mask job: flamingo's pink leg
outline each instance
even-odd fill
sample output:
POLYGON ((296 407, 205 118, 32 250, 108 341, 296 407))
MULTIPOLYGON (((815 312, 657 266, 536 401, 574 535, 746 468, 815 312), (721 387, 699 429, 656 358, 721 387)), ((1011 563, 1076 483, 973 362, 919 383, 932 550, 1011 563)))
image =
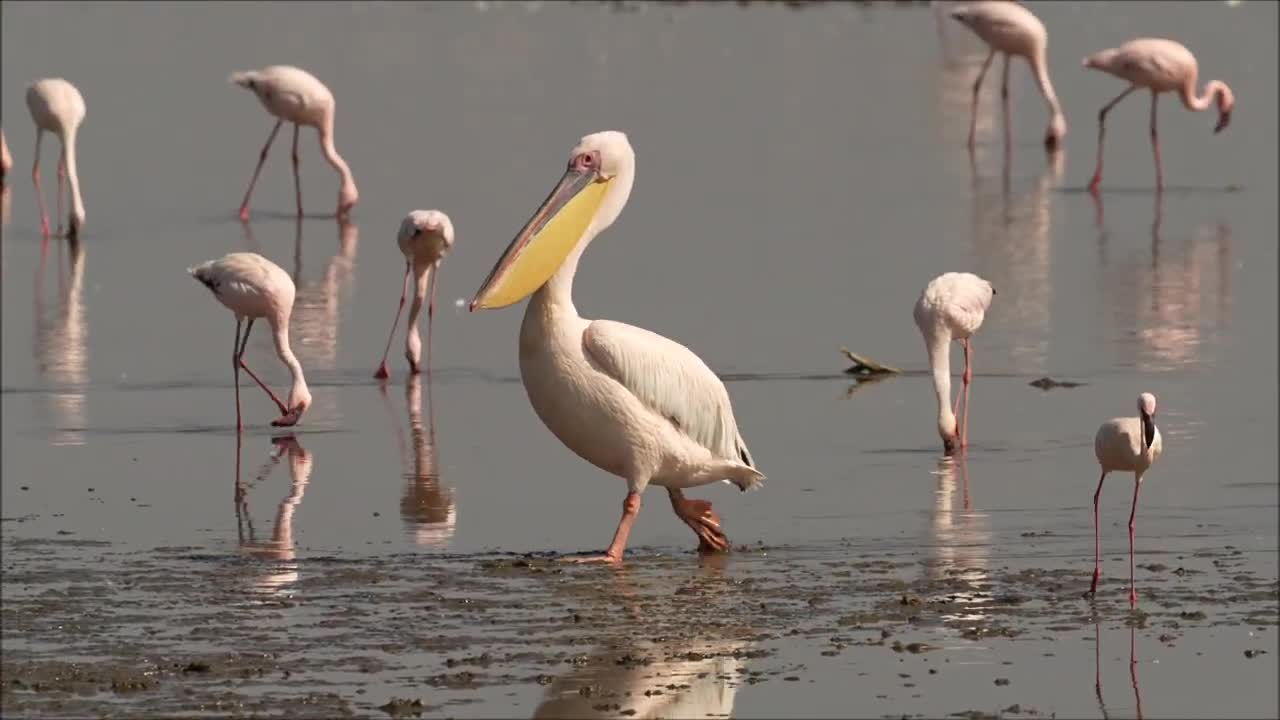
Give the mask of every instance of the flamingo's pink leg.
POLYGON ((428 307, 428 328, 426 348, 427 366, 429 371, 431 363, 431 344, 436 288, 436 275, 439 269, 440 261, 438 260, 431 269, 428 281, 430 287, 430 291, 428 307))
POLYGON ((1105 118, 1110 109, 1136 89, 1138 85, 1132 85, 1099 110, 1099 131, 1096 166, 1095 171, 1089 186, 1090 192, 1097 194, 1102 177, 1104 136, 1105 136, 1105 118))
POLYGON ((1158 138, 1157 123, 1157 111, 1159 95, 1153 90, 1152 99, 1150 121, 1150 133, 1154 158, 1156 173, 1156 193, 1162 192, 1163 188, 1163 178, 1161 157, 1158 138))
MULTIPOLYGON (((235 339, 233 343, 233 371, 235 392, 236 414, 237 429, 238 433, 243 433, 244 428, 243 424, 240 397, 239 375, 241 348, 241 334, 242 320, 237 317, 235 339)), ((237 478, 239 478, 239 458, 237 455, 237 478)))
POLYGON ((968 416, 970 401, 970 389, 972 378, 971 355, 971 345, 969 339, 967 338, 961 342, 964 348, 965 358, 965 369, 962 378, 963 382, 964 402, 964 413, 961 428, 962 426, 960 446, 963 448, 967 447, 968 416))
POLYGON ((249 218, 249 205, 250 197, 260 173, 262 167, 265 162, 270 147, 284 120, 278 120, 270 134, 260 153, 260 157, 241 205, 239 215, 241 222, 247 222, 249 218))
POLYGON ((978 111, 978 103, 981 85, 985 76, 996 54, 996 50, 992 49, 985 60, 973 86, 972 93, 971 121, 967 145, 971 150, 975 144, 976 123, 978 111))
POLYGON ((1011 146, 1011 117, 1009 101, 1009 88, 1010 66, 1011 62, 1010 55, 1006 53, 1003 57, 1001 94, 1002 104, 1002 114, 1004 130, 1004 141, 1006 148, 1011 146))
POLYGON ((50 229, 46 206, 41 186, 39 165, 41 144, 43 133, 43 129, 37 128, 37 137, 34 150, 34 157, 32 171, 32 179, 35 186, 39 208, 41 216, 41 230, 43 238, 48 238, 50 234, 50 229))
POLYGON ((60 235, 61 232, 64 202, 63 202, 66 173, 65 150, 65 144, 60 153, 57 169, 57 228, 60 235))
POLYGON ((300 183, 300 158, 298 150, 298 146, 300 126, 295 123, 294 127, 292 147, 292 163, 295 179, 295 187, 297 214, 300 219, 303 215, 302 198, 300 183))
POLYGON ((255 318, 249 318, 241 343, 237 358, 238 366, 246 372, 270 397, 280 410, 282 415, 287 414, 288 410, 269 387, 244 363, 243 356, 246 350, 250 332, 255 318))
POLYGON ((387 362, 387 357, 389 353, 389 348, 394 336, 395 330, 405 303, 410 280, 411 268, 411 264, 406 261, 406 267, 402 289, 402 294, 400 298, 398 307, 379 368, 375 373, 374 377, 378 379, 385 379, 389 377, 387 362))
POLYGON ((1098 512, 1100 495, 1106 475, 1105 470, 1101 475, 1093 500, 1094 514, 1095 546, 1095 567, 1089 593, 1092 595, 1096 594, 1097 583, 1100 577, 1100 550, 1099 531, 1098 512))
POLYGON ((1131 608, 1137 605, 1137 597, 1135 583, 1134 560, 1135 526, 1136 509, 1141 482, 1141 475, 1140 473, 1135 476, 1135 485, 1130 517, 1129 522, 1130 556, 1130 586, 1129 601, 1131 608))

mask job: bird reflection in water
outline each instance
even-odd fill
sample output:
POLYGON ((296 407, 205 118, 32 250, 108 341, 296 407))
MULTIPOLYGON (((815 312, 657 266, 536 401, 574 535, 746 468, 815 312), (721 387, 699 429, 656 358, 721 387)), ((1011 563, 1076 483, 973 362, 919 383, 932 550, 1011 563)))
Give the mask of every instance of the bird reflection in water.
POLYGON ((1232 302, 1232 233, 1230 225, 1224 222, 1198 228, 1182 245, 1169 252, 1163 226, 1163 193, 1155 192, 1149 263, 1129 258, 1119 267, 1112 267, 1108 255, 1110 232, 1106 225, 1102 197, 1093 196, 1098 227, 1099 263, 1104 277, 1122 274, 1126 282, 1103 282, 1109 306, 1122 309, 1106 314, 1119 327, 1112 327, 1114 337, 1137 339, 1137 367, 1144 371, 1168 370, 1187 366, 1201 361, 1201 349, 1215 347, 1218 333, 1229 326, 1232 302), (1213 284, 1212 292, 1206 292, 1205 284, 1213 284))
POLYGON ((261 573, 254 578, 254 590, 271 594, 283 592, 298 580, 298 568, 293 531, 293 516, 302 499, 313 469, 312 455, 300 445, 292 434, 273 437, 271 441, 275 448, 250 482, 244 483, 241 473, 241 454, 242 436, 237 436, 235 503, 239 547, 243 554, 263 561, 261 573), (269 539, 260 539, 256 536, 249 504, 249 492, 260 482, 267 478, 280 460, 287 453, 291 479, 290 490, 277 507, 272 533, 269 539))
POLYGON ((938 482, 929 528, 932 559, 926 564, 929 580, 947 582, 955 588, 949 594, 954 596, 956 610, 943 618, 948 621, 964 623, 983 621, 988 616, 982 611, 989 598, 979 595, 979 588, 988 585, 991 538, 989 514, 972 509, 967 461, 961 456, 940 459, 935 474, 938 482), (972 592, 963 592, 966 587, 972 592))
MULTIPOLYGON (((653 598, 641 596, 627 568, 610 574, 610 585, 600 591, 605 595, 601 607, 626 618, 625 634, 602 642, 584 661, 551 682, 533 718, 613 718, 624 712, 635 719, 732 717, 737 686, 744 663, 741 659, 752 643, 745 639, 708 637, 704 629, 718 626, 709 624, 691 637, 679 637, 669 620, 658 617, 647 607, 640 608, 641 602, 653 598), (652 662, 618 662, 627 656, 652 662), (650 641, 656 637, 666 638, 666 643, 650 641)), ((700 567, 711 582, 698 582, 699 590, 714 594, 714 588, 733 587, 732 583, 713 582, 723 567, 714 561, 700 567)))
POLYGON ((85 388, 88 382, 87 323, 83 295, 85 260, 84 247, 77 239, 52 239, 56 247, 57 304, 49 313, 46 308, 44 282, 48 257, 47 244, 42 250, 35 280, 35 299, 36 357, 40 375, 53 386, 49 393, 54 426, 58 428, 50 442, 54 445, 83 445, 87 417, 85 388), (64 243, 68 260, 67 277, 63 277, 62 264, 64 243))
POLYGON ((1065 171, 1065 153, 1059 151, 1046 154, 1044 170, 1025 188, 1014 194, 1012 175, 1013 149, 1006 144, 1003 154, 1000 179, 982 176, 975 155, 971 153, 971 170, 973 241, 978 263, 977 273, 991 282, 1000 291, 1001 325, 1009 327, 1011 361, 1016 371, 1024 373, 1045 373, 1050 337, 1050 316, 1052 236, 1055 187, 1065 171))
MULTIPOLYGON (((935 99, 938 105, 933 115, 936 128, 944 146, 950 147, 964 142, 968 131, 967 124, 954 122, 956 118, 968 118, 973 110, 973 86, 987 53, 985 49, 980 48, 972 32, 955 33, 951 27, 963 29, 947 15, 953 3, 934 2, 935 11, 943 60, 936 78, 935 99)), ((988 101, 977 104, 975 125, 977 137, 988 137, 995 120, 995 101, 988 101)), ((988 100, 995 96, 997 93, 988 93, 988 100)))
POLYGON ((427 380, 427 420, 424 425, 422 409, 423 376, 410 374, 407 378, 405 392, 412 443, 411 459, 402 424, 396 420, 387 392, 387 383, 379 383, 379 389, 394 427, 406 483, 400 506, 401 517, 408 532, 420 546, 443 550, 448 548, 454 535, 457 521, 457 505, 453 490, 441 482, 436 446, 430 382, 427 380))
MULTIPOLYGON (((1137 720, 1143 719, 1142 703, 1137 672, 1136 645, 1136 624, 1131 621, 1129 625, 1130 637, 1130 646, 1129 669, 1130 681, 1134 694, 1137 720)), ((1101 633, 1100 620, 1095 618, 1095 692, 1102 717, 1106 720, 1110 717, 1102 693, 1101 633)))

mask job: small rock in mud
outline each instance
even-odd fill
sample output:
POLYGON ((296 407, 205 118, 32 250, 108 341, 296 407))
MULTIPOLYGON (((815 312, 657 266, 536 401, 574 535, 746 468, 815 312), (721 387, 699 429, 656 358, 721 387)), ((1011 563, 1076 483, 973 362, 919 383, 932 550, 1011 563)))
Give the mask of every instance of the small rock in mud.
POLYGON ((210 671, 211 667, 209 663, 202 661, 194 661, 183 667, 182 672, 186 673, 190 673, 194 672, 199 673, 206 673, 210 671))
POLYGON ((1184 620, 1190 620, 1194 621, 1205 620, 1207 617, 1205 613, 1201 611, 1184 611, 1180 613, 1179 617, 1184 620))
POLYGON ((1070 381, 1059 381, 1046 376, 1028 383, 1029 385, 1046 391, 1055 388, 1072 388, 1079 387, 1085 383, 1070 381))
POLYGON ((420 716, 426 708, 420 699, 408 700, 398 698, 394 698, 378 708, 393 717, 398 717, 409 715, 420 716))
POLYGON ((1259 655, 1266 654, 1267 651, 1262 649, 1247 649, 1243 652, 1245 657, 1251 659, 1259 655))
POLYGON ((1007 686, 1010 684, 1010 680, 1006 678, 996 678, 993 683, 997 686, 1007 686))

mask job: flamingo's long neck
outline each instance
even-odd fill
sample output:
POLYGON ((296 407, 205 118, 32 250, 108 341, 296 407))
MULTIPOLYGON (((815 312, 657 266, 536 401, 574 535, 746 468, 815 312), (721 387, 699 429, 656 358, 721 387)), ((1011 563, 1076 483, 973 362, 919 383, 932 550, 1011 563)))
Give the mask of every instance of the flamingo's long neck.
POLYGON ((951 339, 948 332, 934 331, 927 339, 928 354, 938 405, 938 432, 944 439, 956 435, 956 420, 951 404, 951 375, 949 358, 951 339))
POLYGON ((1055 92, 1048 73, 1046 51, 1042 50, 1037 54, 1032 56, 1032 66, 1039 87, 1055 119, 1061 119, 1065 123, 1065 117, 1055 92))
POLYGON ((1195 92, 1196 77, 1189 77, 1185 85, 1181 88, 1179 95, 1185 107, 1190 110, 1198 112, 1209 109, 1216 99, 1220 108, 1224 105, 1225 99, 1233 96, 1230 88, 1223 81, 1214 80, 1207 83, 1201 95, 1197 96, 1195 92))
POLYGON ((308 394, 308 390, 302 366, 291 349, 288 336, 289 315, 285 314, 282 319, 272 318, 273 339, 278 357, 288 367, 292 380, 292 384, 287 404, 292 408, 298 396, 308 394))
POLYGON ((354 190, 355 186, 354 178, 346 162, 337 151, 333 141, 334 131, 332 115, 331 113, 325 123, 320 126, 320 141, 322 153, 326 160, 340 175, 342 188, 354 190))
POLYGON ((72 200, 72 211, 76 226, 82 223, 85 216, 85 210, 81 194, 78 178, 76 154, 78 126, 64 129, 61 139, 64 150, 67 175, 71 190, 72 200))

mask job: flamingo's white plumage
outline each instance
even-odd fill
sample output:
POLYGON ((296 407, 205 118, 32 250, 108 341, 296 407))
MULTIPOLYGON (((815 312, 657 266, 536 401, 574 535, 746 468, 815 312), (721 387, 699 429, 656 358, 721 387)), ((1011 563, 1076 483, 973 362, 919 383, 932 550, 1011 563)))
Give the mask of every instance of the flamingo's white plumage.
POLYGON ((414 210, 403 219, 397 235, 397 244, 405 260, 405 273, 400 300, 381 363, 375 374, 375 378, 384 379, 388 377, 387 355, 407 295, 411 275, 416 278, 416 289, 408 320, 408 329, 406 335, 406 355, 411 373, 416 374, 421 370, 421 341, 417 325, 423 303, 428 297, 428 363, 430 359, 430 344, 435 302, 436 274, 440 265, 454 243, 454 230, 451 220, 444 212, 437 210, 414 210))
POLYGON ((13 165, 13 160, 2 130, 0 128, 0 182, 7 178, 9 172, 13 165))
POLYGON ((1095 454, 1101 468, 1101 476, 1094 495, 1095 567, 1090 592, 1095 593, 1100 574, 1100 548, 1098 526, 1098 508, 1101 490, 1107 474, 1116 471, 1135 473, 1134 491, 1129 524, 1130 554, 1130 605, 1136 605, 1137 599, 1134 583, 1134 548, 1136 505, 1144 473, 1151 467, 1162 452, 1162 439, 1154 420, 1157 408, 1155 395, 1143 392, 1138 398, 1137 405, 1139 413, 1138 417, 1124 417, 1108 420, 1100 426, 1095 437, 1095 454))
POLYGON ((697 533, 702 549, 727 549, 728 542, 708 501, 685 499, 681 490, 723 479, 747 490, 763 482, 738 428, 725 386, 698 356, 680 344, 646 330, 618 322, 581 318, 572 300, 572 284, 580 257, 591 240, 617 220, 634 183, 635 155, 625 133, 603 132, 583 137, 571 153, 568 167, 552 192, 512 242, 471 302, 471 310, 506 307, 532 294, 520 330, 519 359, 522 379, 532 406, 551 432, 584 460, 627 481, 628 493, 616 534, 603 559, 619 563, 632 524, 640 506, 640 493, 651 483, 667 488, 676 514, 697 533))
POLYGON ((27 87, 26 102, 32 119, 37 129, 32 175, 36 188, 42 219, 42 233, 47 236, 49 232, 48 216, 40 185, 39 162, 41 140, 45 131, 53 132, 59 139, 62 146, 58 167, 58 216, 61 216, 64 174, 70 185, 72 206, 69 221, 69 234, 76 235, 84 224, 86 215, 80 189, 77 168, 76 142, 79 128, 86 115, 86 107, 82 95, 74 85, 62 78, 44 78, 33 82, 27 87))
POLYGON ((236 318, 236 332, 233 347, 233 361, 238 430, 243 430, 239 393, 239 370, 244 369, 271 398, 283 414, 271 424, 275 426, 295 425, 312 402, 301 364, 291 350, 288 334, 295 293, 295 283, 282 268, 259 254, 238 251, 187 269, 192 276, 207 287, 220 302, 234 313, 236 318), (254 320, 265 317, 270 324, 277 356, 291 373, 292 383, 286 406, 245 364, 243 357, 254 320))
POLYGON ((267 111, 278 119, 263 148, 240 209, 240 219, 247 222, 250 197, 270 147, 282 124, 287 121, 294 124, 292 151, 297 213, 301 218, 302 209, 299 168, 298 141, 300 127, 304 125, 317 128, 322 153, 326 160, 339 174, 341 181, 336 216, 341 221, 347 219, 350 211, 358 201, 358 192, 351 169, 337 151, 334 142, 335 101, 332 92, 317 78, 303 69, 286 65, 275 65, 256 70, 231 73, 229 81, 253 92, 267 111))
POLYGON ((958 449, 967 446, 967 416, 969 408, 969 388, 972 378, 970 337, 979 329, 996 292, 990 283, 974 274, 950 272, 936 277, 926 286, 913 311, 914 319, 924 338, 938 402, 937 428, 943 441, 945 455, 951 455, 958 449), (965 353, 965 369, 962 377, 965 400, 964 419, 958 430, 956 416, 959 411, 960 393, 956 397, 954 410, 951 405, 950 390, 950 344, 953 340, 961 342, 965 353))

